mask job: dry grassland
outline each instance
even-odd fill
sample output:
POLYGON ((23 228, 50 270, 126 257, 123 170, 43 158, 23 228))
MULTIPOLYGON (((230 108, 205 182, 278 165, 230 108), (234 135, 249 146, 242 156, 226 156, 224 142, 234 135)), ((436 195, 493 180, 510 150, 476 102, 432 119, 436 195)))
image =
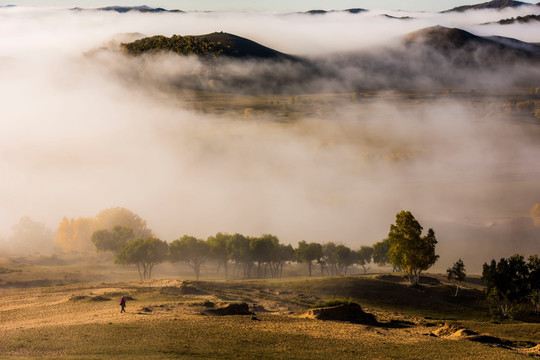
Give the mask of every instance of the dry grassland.
MULTIPOLYGON (((197 359, 476 359, 518 359, 538 355, 538 347, 532 347, 540 341, 539 325, 529 328, 529 342, 520 347, 471 341, 452 332, 448 334, 440 331, 442 321, 428 322, 424 318, 405 312, 380 310, 373 307, 363 309, 375 315, 379 324, 367 325, 338 321, 322 321, 303 316, 307 308, 319 300, 318 294, 313 293, 320 279, 283 280, 186 282, 175 280, 155 280, 143 283, 137 282, 94 283, 20 289, 0 289, 0 358, 91 359, 163 359, 174 358, 197 359), (205 313, 211 306, 218 307, 230 302, 247 302, 256 312, 256 321, 249 315, 216 316, 205 313), (119 298, 127 295, 127 313, 120 313, 119 298)), ((332 282, 349 281, 344 277, 334 279, 332 282)))

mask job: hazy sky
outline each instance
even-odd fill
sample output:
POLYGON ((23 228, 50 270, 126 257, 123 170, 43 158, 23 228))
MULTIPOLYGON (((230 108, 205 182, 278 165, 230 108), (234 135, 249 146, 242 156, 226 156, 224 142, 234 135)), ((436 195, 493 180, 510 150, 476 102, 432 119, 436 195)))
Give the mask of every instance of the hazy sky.
POLYGON ((108 5, 140 5, 144 4, 154 7, 164 7, 170 9, 193 10, 213 10, 250 9, 283 11, 296 10, 324 9, 328 10, 333 9, 359 8, 374 9, 384 8, 394 10, 423 11, 441 11, 457 6, 478 3, 483 1, 459 0, 441 0, 437 1, 427 0, 402 1, 392 0, 365 0, 361 1, 347 0, 330 1, 318 0, 298 0, 286 1, 264 0, 236 0, 232 1, 210 0, 189 1, 185 0, 160 0, 154 1, 146 0, 86 0, 82 1, 68 0, 51 0, 47 1, 37 0, 3 0, 5 4, 40 6, 96 7, 108 5))

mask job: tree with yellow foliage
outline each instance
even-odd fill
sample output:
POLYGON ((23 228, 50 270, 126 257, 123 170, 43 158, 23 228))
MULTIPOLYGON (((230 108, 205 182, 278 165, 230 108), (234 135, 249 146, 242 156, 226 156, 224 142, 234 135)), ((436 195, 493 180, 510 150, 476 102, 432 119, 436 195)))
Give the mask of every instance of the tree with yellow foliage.
POLYGON ((69 219, 65 216, 59 225, 57 233, 55 244, 68 253, 79 252, 89 252, 93 250, 94 246, 90 240, 92 234, 95 230, 94 225, 94 220, 91 218, 85 218, 69 219))
POLYGON ((120 226, 128 228, 132 230, 135 238, 146 238, 153 237, 153 234, 151 230, 147 228, 146 221, 128 209, 121 207, 114 207, 102 211, 96 215, 96 230, 106 229, 107 230, 112 230, 115 226, 120 226))
POLYGON ((56 245, 68 253, 77 252, 91 252, 95 251, 95 246, 91 239, 93 233, 99 230, 112 230, 117 226, 125 227, 132 230, 135 238, 148 238, 153 236, 152 230, 148 229, 144 220, 130 210, 120 207, 115 207, 104 210, 97 214, 96 217, 71 219, 64 217, 57 228, 56 245))

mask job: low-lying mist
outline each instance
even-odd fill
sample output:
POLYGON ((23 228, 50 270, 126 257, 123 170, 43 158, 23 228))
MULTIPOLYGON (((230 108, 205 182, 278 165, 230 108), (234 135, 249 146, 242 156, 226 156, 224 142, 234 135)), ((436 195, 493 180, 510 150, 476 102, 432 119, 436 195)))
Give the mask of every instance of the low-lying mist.
MULTIPOLYGON (((351 15, 322 16, 255 14, 248 17, 234 13, 188 14, 118 14, 17 8, 0 10, 0 99, 0 167, 2 175, 0 218, 0 233, 5 240, 10 239, 10 228, 26 215, 55 230, 62 217, 90 217, 109 207, 124 206, 142 217, 159 238, 170 241, 187 234, 205 238, 219 231, 252 235, 274 233, 283 243, 340 241, 354 248, 375 243, 386 236, 398 210, 410 210, 425 228, 435 228, 441 258, 435 270, 443 271, 461 256, 469 271, 479 272, 483 262, 518 252, 526 254, 540 252, 540 228, 535 226, 529 211, 540 199, 538 159, 540 155, 538 122, 525 117, 523 121, 512 121, 496 108, 501 98, 484 99, 476 105, 463 89, 460 96, 419 97, 391 91, 398 81, 379 84, 379 93, 365 97, 355 92, 378 80, 380 64, 368 69, 362 61, 357 67, 343 67, 348 55, 331 56, 327 53, 356 51, 364 48, 363 39, 373 46, 377 26, 389 26, 380 40, 390 47, 390 40, 441 19, 457 22, 457 17, 439 14, 410 21, 351 15), (129 59, 115 51, 95 50, 119 33, 170 34, 196 34, 221 30, 247 37, 283 52, 311 55, 332 69, 331 76, 314 76, 301 64, 226 62, 217 71, 223 81, 207 82, 205 65, 192 58, 129 59), (270 110, 227 115, 190 106, 180 88, 197 88, 186 81, 198 81, 216 92, 265 93, 272 85, 271 74, 278 79, 299 77, 298 85, 279 90, 292 101, 280 103, 270 95, 266 100, 253 96, 253 101, 271 102, 270 110), (288 122, 277 121, 273 108, 293 111, 305 93, 338 92, 351 99, 327 105, 327 96, 305 95, 308 106, 314 107, 314 116, 296 116, 288 122), (358 35, 353 44, 345 34, 352 31, 358 35), (261 17, 267 21, 263 31, 261 17)), ((501 93, 513 78, 511 70, 481 87, 501 93)), ((409 88, 424 89, 437 85, 415 75, 402 77, 409 88)), ((482 19, 467 20, 472 27, 482 19)))

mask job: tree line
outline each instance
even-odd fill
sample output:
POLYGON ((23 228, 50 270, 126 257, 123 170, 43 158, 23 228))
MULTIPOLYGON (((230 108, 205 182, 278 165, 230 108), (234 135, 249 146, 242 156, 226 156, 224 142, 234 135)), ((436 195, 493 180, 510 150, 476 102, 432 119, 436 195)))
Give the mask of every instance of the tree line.
MULTIPOLYGON (((353 249, 345 245, 332 242, 322 243, 300 241, 296 248, 281 243, 276 235, 266 234, 256 237, 239 234, 218 233, 203 240, 186 234, 170 243, 157 239, 139 216, 124 208, 118 207, 101 211, 95 217, 71 219, 63 218, 56 233, 56 245, 66 252, 85 252, 89 250, 112 253, 117 264, 137 266, 141 280, 151 279, 153 267, 166 261, 184 263, 191 267, 196 278, 200 277, 202 269, 211 264, 227 278, 251 278, 282 277, 285 264, 294 262, 306 265, 309 276, 315 272, 321 276, 347 274, 353 266, 367 274, 372 263, 381 266, 392 266, 393 271, 402 271, 406 273, 411 285, 418 285, 420 274, 431 267, 440 257, 434 252, 437 242, 433 228, 422 235, 423 228, 409 211, 402 211, 396 214, 396 219, 386 238, 372 245, 353 249)), ((483 264, 482 278, 486 286, 487 299, 493 316, 513 317, 527 305, 532 305, 536 313, 540 312, 540 261, 537 255, 531 255, 527 260, 520 254, 483 264)), ((447 269, 447 279, 455 283, 457 297, 461 283, 465 280, 466 274, 464 262, 460 259, 447 269)), ((16 227, 18 235, 44 233, 42 224, 23 218, 16 227)), ((540 224, 540 204, 536 204, 530 211, 535 223, 540 224)))
POLYGON ((371 260, 371 247, 363 247, 357 252, 344 245, 330 242, 324 244, 300 242, 297 248, 281 243, 276 235, 264 234, 258 237, 236 234, 219 233, 204 240, 189 235, 185 235, 169 243, 154 237, 142 238, 135 238, 132 231, 126 227, 118 226, 110 230, 97 230, 92 236, 92 241, 99 252, 111 252, 115 257, 115 263, 123 265, 136 265, 142 280, 150 279, 152 270, 155 265, 168 261, 174 263, 183 263, 191 267, 198 280, 202 269, 209 263, 215 264, 217 272, 222 272, 226 278, 277 278, 283 276, 283 268, 286 263, 298 262, 307 264, 311 275, 311 268, 315 265, 320 268, 321 275, 335 275, 344 274, 354 265, 366 266, 371 260))
POLYGON ((281 243, 276 235, 266 234, 256 237, 239 234, 218 233, 205 240, 187 234, 169 243, 151 236, 139 237, 127 226, 115 226, 112 230, 102 229, 94 232, 91 239, 97 250, 103 252, 111 252, 115 257, 115 263, 125 265, 136 265, 142 280, 150 279, 153 267, 164 261, 185 263, 193 269, 196 278, 199 279, 202 270, 208 262, 217 265, 217 271, 223 271, 225 277, 248 278, 282 277, 284 264, 294 262, 307 264, 309 276, 312 276, 313 268, 318 268, 321 276, 347 274, 350 268, 358 265, 365 274, 370 269, 369 264, 373 262, 380 266, 391 264, 395 270, 402 270, 406 272, 412 285, 418 284, 420 273, 429 268, 436 262, 439 256, 435 254, 436 237, 433 230, 429 229, 427 235, 422 236, 422 227, 409 211, 402 211, 396 215, 396 223, 391 225, 388 238, 371 246, 361 246, 357 251, 345 245, 328 242, 323 244, 312 242, 300 241, 296 248, 281 243))

